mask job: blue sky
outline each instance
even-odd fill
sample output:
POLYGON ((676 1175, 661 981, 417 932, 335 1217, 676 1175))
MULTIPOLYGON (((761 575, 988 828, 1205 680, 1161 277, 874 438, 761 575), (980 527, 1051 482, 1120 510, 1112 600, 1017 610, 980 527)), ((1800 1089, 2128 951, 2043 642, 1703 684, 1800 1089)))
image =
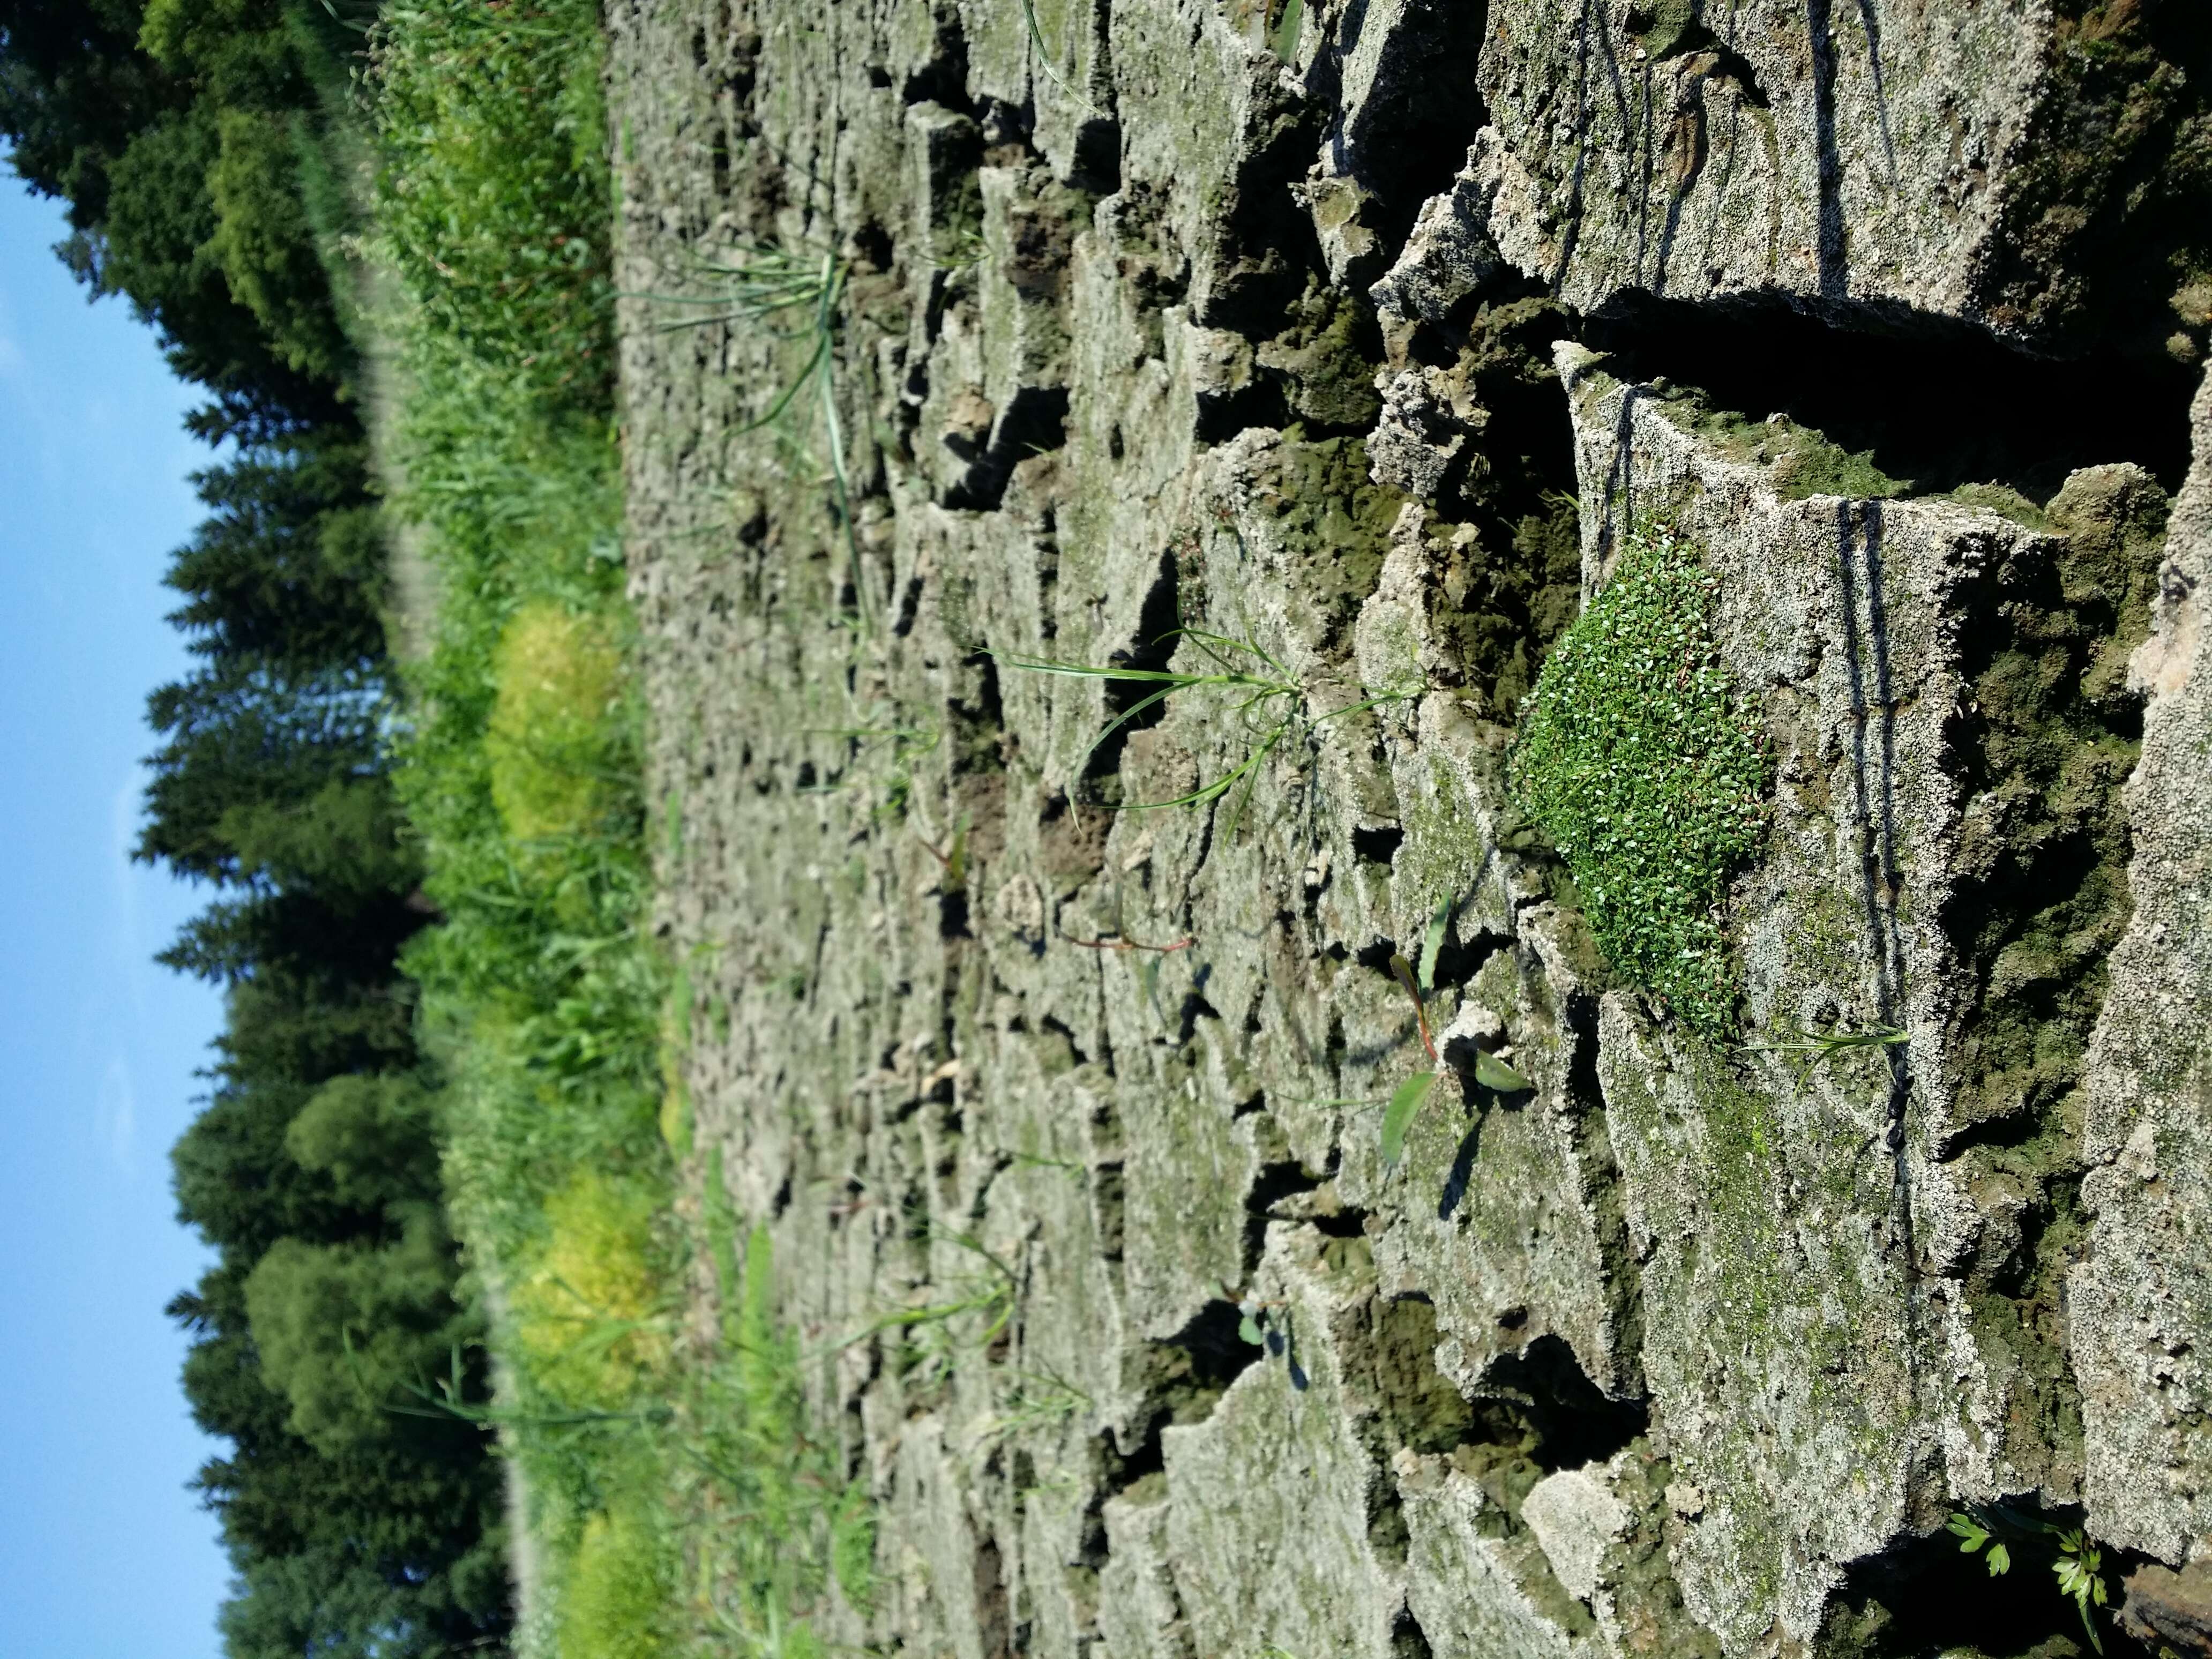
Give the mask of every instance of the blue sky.
POLYGON ((145 694, 185 665, 161 571, 199 515, 185 476, 208 457, 179 424, 193 396, 167 374, 149 331, 114 300, 92 305, 49 251, 64 229, 58 212, 0 171, 0 1041, 6 1056, 7 1140, 0 1167, 0 1654, 40 1659, 198 1659, 217 1651, 212 1618, 228 1578, 212 1520, 183 1484, 211 1448, 186 1417, 176 1377, 184 1342, 161 1308, 204 1267, 207 1253, 174 1220, 167 1155, 205 1086, 195 1075, 221 1018, 217 996, 150 962, 198 902, 190 890, 126 860, 138 813, 145 694))

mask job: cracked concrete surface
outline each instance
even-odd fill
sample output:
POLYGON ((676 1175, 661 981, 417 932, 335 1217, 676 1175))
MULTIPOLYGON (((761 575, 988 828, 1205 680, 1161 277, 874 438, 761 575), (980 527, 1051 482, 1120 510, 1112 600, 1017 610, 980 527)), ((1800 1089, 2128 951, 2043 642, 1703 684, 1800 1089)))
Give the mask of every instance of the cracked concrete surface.
MULTIPOLYGON (((1909 7, 1742 7, 1726 36, 1689 6, 1131 3, 915 4, 631 0, 611 7, 630 559, 662 835, 658 925, 691 966, 696 1184, 715 1156, 741 1213, 772 1229, 785 1315, 821 1352, 811 1403, 878 1501, 878 1597, 836 1612, 836 1640, 933 1656, 1527 1656, 1936 1652, 1953 1505, 2011 1499, 2174 1568, 2209 1548, 2212 1472, 2203 1425, 2207 933, 2207 478, 2200 467, 2166 522, 2165 481, 2115 452, 2049 495, 1806 493, 1802 443, 1583 337, 1637 297, 1787 300, 1838 326, 1956 325, 2026 338, 2047 316, 1994 282, 2052 89, 2051 8, 1945 0, 1909 7), (1726 921, 1743 969, 1745 1048, 1695 1039, 1597 957, 1569 873, 1504 785, 1517 699, 1628 524, 1664 515, 1717 578, 1717 648, 1763 724, 1777 781, 1763 854, 1735 876, 1726 921), (654 299, 774 248, 845 272, 834 335, 674 313, 654 299), (1442 1073, 1394 1167, 1379 1146, 1383 1103, 1429 1060, 1390 955, 1419 958, 1440 916, 1429 1008, 1442 1073), (1042 672, 1035 663, 1249 674, 1273 691, 1194 687, 1103 732, 1156 684, 1042 672), (1824 1030, 1902 1034, 1805 1068, 1780 1044, 1824 1030), (1501 1095, 1473 1075, 1479 1052, 1504 1058, 1532 1086, 1501 1095)), ((2067 270, 2067 317, 2099 304, 2098 273, 2067 270)))

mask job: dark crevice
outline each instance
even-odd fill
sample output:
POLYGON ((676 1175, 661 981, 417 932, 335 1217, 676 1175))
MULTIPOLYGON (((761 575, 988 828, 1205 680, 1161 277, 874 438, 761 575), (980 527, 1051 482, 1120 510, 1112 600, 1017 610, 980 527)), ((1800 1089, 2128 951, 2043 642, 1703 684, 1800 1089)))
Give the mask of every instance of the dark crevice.
POLYGON ((1073 1030, 1053 1015, 1047 1014, 1042 1017, 1039 1024, 1042 1031, 1060 1036, 1066 1042, 1076 1065, 1079 1066, 1089 1064, 1089 1057, 1076 1042, 1073 1030))
POLYGON ((995 1539, 986 1532, 978 1540, 974 1559, 973 1583, 975 1612, 979 1649, 984 1659, 1012 1659, 1014 1652, 1013 1629, 1000 1547, 995 1539))
POLYGON ((933 101, 948 108, 972 115, 977 112, 968 93, 969 51, 957 6, 945 3, 931 8, 933 34, 931 53, 921 68, 907 76, 901 89, 902 100, 908 105, 933 101))
MULTIPOLYGON (((1119 721, 1113 731, 1095 745, 1086 761, 1082 779, 1092 796, 1090 804, 1109 807, 1120 805, 1120 760, 1132 732, 1158 725, 1165 714, 1164 699, 1126 721, 1121 717, 1158 688, 1141 682, 1109 681, 1104 682, 1105 714, 1109 723, 1119 721)), ((1163 552, 1155 577, 1139 608, 1133 647, 1109 652, 1109 662, 1117 667, 1156 672, 1167 667, 1178 641, 1176 631, 1181 625, 1176 562, 1172 550, 1163 552)))
POLYGON ((1133 1429, 1133 1449, 1118 1456, 1119 1468, 1109 1475, 1109 1484, 1119 1491, 1164 1468, 1159 1431, 1170 1424, 1186 1425, 1205 1420, 1230 1386, 1264 1351, 1246 1342, 1239 1332, 1243 1316, 1237 1304, 1224 1298, 1208 1302, 1175 1336, 1145 1345, 1140 1363, 1146 1415, 1133 1429))
MULTIPOLYGON (((2089 1652, 2075 1605, 2056 1589, 2051 1565, 2057 1555, 2051 1535, 2041 1528, 2079 1526, 2080 1510, 2042 1510, 2015 1503, 2005 1510, 2021 1526, 1999 1534, 2013 1559, 2006 1574, 1990 1573, 1984 1553, 1963 1554, 1958 1536, 1942 1529, 1851 1565, 1831 1603, 1818 1650, 1845 1659, 1925 1659, 1939 1654, 1971 1653, 1985 1659, 2051 1659, 2089 1652)), ((2152 1650, 2130 1638, 2103 1612, 2095 1616, 2106 1659, 2148 1659, 2152 1650)), ((2128 1565, 2144 1559, 2104 1548, 2102 1571, 2114 1590, 2128 1565)))
POLYGON ((1430 490, 1438 518, 1431 529, 1431 557, 1438 568, 1437 624, 1461 684, 1483 701, 1489 718, 1510 722, 1532 686, 1549 645, 1579 610, 1581 547, 1572 421, 1552 361, 1554 342, 1579 334, 1578 319, 1530 282, 1503 277, 1468 297, 1440 320, 1399 323, 1391 351, 1392 371, 1418 377, 1423 389, 1410 404, 1394 391, 1377 437, 1413 438, 1445 460, 1430 490), (1451 412, 1460 404, 1477 412, 1470 423, 1451 412))
POLYGON ((1425 1632, 1409 1608, 1401 1607, 1390 1632, 1389 1659, 1433 1659, 1434 1650, 1425 1632))
POLYGON ((1103 1162, 1093 1166, 1091 1179, 1091 1200, 1102 1258, 1109 1264, 1117 1266, 1124 1261, 1126 1243, 1126 1182, 1123 1164, 1118 1162, 1103 1162))
POLYGON ((1705 306, 1627 296, 1584 325, 1584 343, 1614 354, 1620 372, 1633 380, 1665 380, 1756 425, 1778 414, 1870 463, 1899 487, 1879 493, 1942 494, 1967 484, 2000 484, 2041 504, 2080 466, 2128 459, 2146 466, 2169 492, 2178 488, 2190 460, 2189 404, 2197 375, 2175 362, 2106 356, 2071 362, 2035 359, 2009 349, 1963 325, 1917 313, 1885 319, 1889 332, 1844 331, 1776 303, 1705 306))
POLYGON ((1404 840, 1404 830, 1397 825, 1352 829, 1349 838, 1355 855, 1363 860, 1388 866, 1392 864, 1404 840))
POLYGON ((1212 974, 1212 963, 1201 963, 1195 969, 1191 987, 1185 993, 1179 1006, 1176 1047, 1186 1048, 1193 1042, 1200 1019, 1220 1019, 1219 1012, 1205 999, 1203 990, 1212 974))
POLYGON ((1583 1370, 1570 1346, 1558 1335, 1547 1334, 1532 1341, 1520 1352, 1492 1362, 1483 1378, 1482 1395, 1519 1406, 1537 1439, 1528 1455, 1547 1473, 1608 1459, 1648 1430, 1648 1408, 1641 1402, 1608 1400, 1583 1370))
POLYGON ((1450 188, 1455 175, 1466 165, 1470 147, 1488 118, 1486 103, 1476 92, 1478 58, 1486 33, 1486 5, 1420 4, 1380 13, 1362 0, 1353 0, 1328 52, 1309 76, 1309 88, 1324 105, 1335 105, 1341 94, 1342 60, 1360 47, 1368 20, 1389 18, 1393 30, 1377 56, 1370 89, 1350 119, 1334 127, 1323 143, 1328 167, 1336 177, 1353 179, 1371 199, 1362 204, 1358 222, 1376 236, 1376 252, 1347 273, 1347 286, 1364 286, 1404 243, 1424 201, 1450 188))
POLYGON ((1063 447, 1069 395, 1066 387, 1024 386, 1016 392, 994 424, 988 446, 975 453, 963 478, 945 492, 943 505, 956 511, 995 511, 1000 507, 1008 479, 1016 465, 1032 456, 1063 447))
POLYGON ((1510 948, 1514 941, 1509 937, 1481 931, 1463 940, 1455 939, 1448 930, 1437 950, 1430 981, 1431 991, 1466 985, 1486 960, 1498 950, 1510 948))
MULTIPOLYGON (((1327 1178, 1311 1174, 1299 1163, 1288 1160, 1262 1164, 1247 1194, 1243 1266, 1248 1277, 1257 1270, 1264 1248, 1267 1226, 1271 1220, 1282 1218, 1273 1213, 1288 1200, 1316 1192, 1327 1178)), ((1330 1230, 1338 1237, 1346 1236, 1340 1226, 1330 1230)), ((1352 1225, 1352 1235, 1359 1231, 1356 1218, 1352 1225)), ((1341 1216, 1330 1218, 1332 1222, 1341 1223, 1341 1216)))

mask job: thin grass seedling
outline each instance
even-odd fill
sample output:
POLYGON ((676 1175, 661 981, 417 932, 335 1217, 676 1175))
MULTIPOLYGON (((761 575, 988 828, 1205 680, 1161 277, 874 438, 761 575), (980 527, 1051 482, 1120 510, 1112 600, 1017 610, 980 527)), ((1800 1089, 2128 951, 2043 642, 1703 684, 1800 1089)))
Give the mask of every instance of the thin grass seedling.
POLYGON ((1056 1158, 1025 1152, 1016 1152, 1009 1155, 1013 1164, 1031 1167, 1053 1169, 1075 1175, 1087 1176, 1091 1171, 1087 1164, 1073 1160, 1056 1158))
POLYGON ((1041 68, 1052 82, 1089 107, 1091 102, 1085 94, 1072 86, 1060 74, 1053 61, 1053 55, 1044 39, 1034 0, 1020 0, 1030 40, 1036 52, 1041 68))
POLYGON ((1153 945, 1125 939, 1116 935, 1109 935, 1092 939, 1079 939, 1062 933, 1063 942, 1082 948, 1114 952, 1146 951, 1165 955, 1176 953, 1194 947, 1196 942, 1194 937, 1187 936, 1166 945, 1153 945))
MULTIPOLYGON (((441 1420, 460 1420, 477 1427, 512 1430, 567 1428, 667 1421, 669 1413, 664 1406, 621 1410, 580 1407, 556 1412, 534 1412, 468 1401, 461 1343, 452 1345, 449 1376, 404 1385, 404 1392, 422 1402, 419 1406, 383 1401, 380 1408, 393 1415, 441 1420)), ((342 1346, 356 1388, 372 1399, 352 1346, 349 1327, 341 1327, 342 1346)))
POLYGON ((1186 641, 1213 665, 1210 671, 1194 672, 1082 664, 1057 659, 993 654, 1008 666, 1029 672, 1152 688, 1102 728, 1079 759, 1078 769, 1103 744, 1139 717, 1183 693, 1221 693, 1229 699, 1228 714, 1253 739, 1243 759, 1227 771, 1182 794, 1158 801, 1121 804, 1115 810, 1140 811, 1206 805, 1234 794, 1230 827, 1240 818, 1266 760, 1286 742, 1328 723, 1414 694, 1398 690, 1368 697, 1316 716, 1309 713, 1310 690, 1280 660, 1252 641, 1191 628, 1179 628, 1158 637, 1155 644, 1174 638, 1186 641))
POLYGON ((976 1451, 1014 1434, 1054 1426, 1094 1404, 1091 1396, 1049 1369, 1035 1371, 1018 1370, 1009 1374, 1018 1386, 1007 1400, 1006 1408, 981 1421, 970 1437, 970 1451, 976 1451))
POLYGON ((1822 1030, 1806 1027, 1799 1027, 1793 1040, 1738 1042, 1739 1052, 1775 1054, 1797 1056, 1792 1066, 1795 1082, 1801 1089, 1820 1066, 1834 1061, 1845 1054, 1867 1049, 1901 1047, 1910 1042, 1908 1032, 1882 1024, 1849 1030, 1822 1030))
MULTIPOLYGON (((979 1332, 967 1346, 988 1349, 1011 1327, 1016 1309, 1020 1279, 1012 1267, 969 1234, 945 1232, 934 1235, 978 1256, 993 1271, 967 1293, 943 1301, 927 1302, 881 1313, 836 1346, 841 1350, 887 1332, 946 1332, 955 1322, 973 1316, 981 1321, 979 1332)), ((949 1343, 941 1348, 916 1340, 908 1343, 935 1371, 950 1368, 949 1343)))
POLYGON ((855 599, 865 623, 873 618, 854 522, 843 424, 836 405, 834 369, 839 313, 848 274, 847 264, 830 252, 800 253, 769 245, 738 244, 734 264, 694 255, 687 269, 722 286, 704 295, 633 295, 661 304, 709 307, 696 315, 669 319, 657 325, 663 331, 717 325, 763 323, 783 338, 811 341, 805 362, 760 416, 734 429, 740 435, 778 422, 810 384, 817 388, 827 441, 830 477, 841 530, 848 546, 855 599), (797 313, 798 322, 780 322, 797 313))

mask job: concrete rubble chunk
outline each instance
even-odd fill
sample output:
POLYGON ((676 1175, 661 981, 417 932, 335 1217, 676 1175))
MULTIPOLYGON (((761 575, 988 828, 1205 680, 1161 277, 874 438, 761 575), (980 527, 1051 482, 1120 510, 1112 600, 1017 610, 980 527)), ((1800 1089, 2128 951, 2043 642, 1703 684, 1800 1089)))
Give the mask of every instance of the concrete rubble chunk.
POLYGON ((2147 696, 2142 758, 2127 787, 2135 852, 2128 873, 2134 914, 2109 963, 2110 985, 2086 1065, 2083 1204, 2092 1216, 2088 1251, 2069 1276, 2073 1370, 2082 1393, 2086 1498, 2097 1534, 2174 1565, 2203 1557, 2212 1527, 2212 1249, 2203 1219, 2212 1205, 2212 380, 2194 403, 2197 462, 2174 507, 2150 634, 2130 661, 2130 682, 2147 696))
MULTIPOLYGON (((1580 309, 1601 309, 1633 295, 1704 303, 1771 296, 1841 322, 1911 315, 1972 321, 2006 337, 2031 337, 2051 319, 2001 279, 2025 218, 2069 187, 2065 153, 2105 112, 2075 105, 2066 9, 2017 0, 1932 0, 1908 6, 1753 0, 1723 8, 1673 0, 1494 0, 1478 79, 1492 121, 1477 141, 1473 172, 1492 199, 1490 229, 1510 263, 1580 309)), ((2045 272, 2053 289, 2079 276, 2045 272)))
POLYGON ((1522 1518, 1541 1547, 1560 1583, 1577 1598, 1588 1602, 1596 1595, 1603 1555, 1628 1527, 1629 1512, 1605 1484, 1601 1465, 1594 1475, 1589 1469, 1563 1470, 1547 1476, 1533 1486, 1522 1502, 1522 1518))

